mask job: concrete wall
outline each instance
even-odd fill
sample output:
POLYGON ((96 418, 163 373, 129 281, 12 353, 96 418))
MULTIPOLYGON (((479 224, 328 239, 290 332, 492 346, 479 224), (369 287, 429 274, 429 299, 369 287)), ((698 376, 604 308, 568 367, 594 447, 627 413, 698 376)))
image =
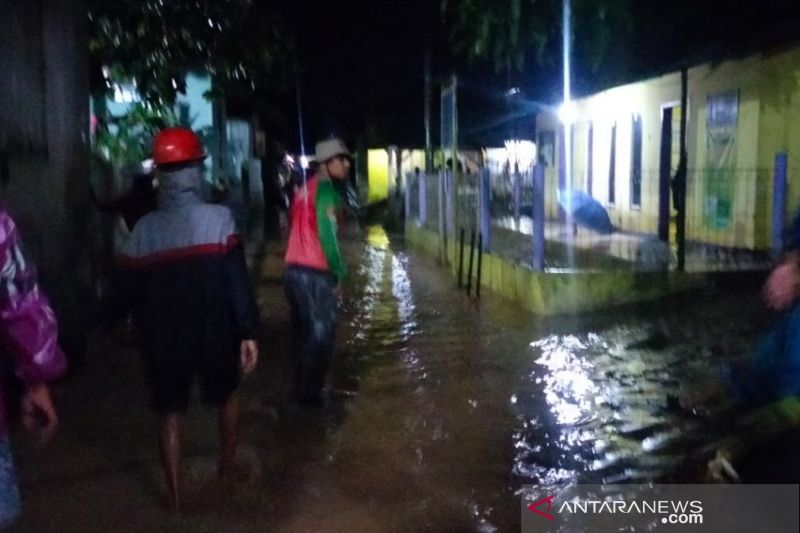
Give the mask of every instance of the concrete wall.
MULTIPOLYGON (((42 284, 53 301, 62 329, 62 345, 74 356, 83 350, 83 336, 93 300, 90 278, 96 266, 92 261, 94 243, 90 229, 92 223, 88 179, 88 143, 89 111, 87 21, 85 3, 81 0, 31 0, 5 6, 5 24, 17 25, 35 33, 1 31, 2 50, 24 53, 8 68, 24 78, 41 80, 41 93, 25 94, 31 86, 7 87, 21 92, 16 97, 28 100, 25 106, 4 106, 2 113, 13 118, 8 122, 4 121, 0 147, 5 159, 0 199, 17 221, 28 253, 38 267, 42 284), (7 124, 23 123, 31 117, 42 117, 41 130, 31 137, 7 124), (37 43, 31 48, 31 34, 37 43)), ((10 61, 4 53, 0 61, 10 61)))
MULTIPOLYGON (((698 288, 708 283, 706 277, 700 274, 671 272, 643 273, 620 271, 568 273, 547 273, 537 272, 489 253, 484 253, 481 260, 482 264, 481 286, 509 301, 514 302, 537 315, 552 315, 583 312, 606 308, 610 306, 654 299, 678 292, 698 288)), ((438 234, 420 227, 413 221, 408 221, 405 228, 406 241, 410 247, 424 252, 433 257, 438 257, 438 234)), ((448 261, 455 276, 458 269, 458 247, 454 242, 448 244, 448 261)), ((469 248, 464 251, 464 278, 466 279, 469 248)), ((474 261, 473 288, 477 282, 477 259, 474 261)))
MULTIPOLYGON (((792 218, 800 209, 800 46, 774 54, 762 56, 758 76, 761 97, 758 145, 758 169, 773 169, 775 153, 786 152, 788 156, 788 198, 786 216, 786 222, 790 223, 792 218)), ((773 182, 772 172, 760 171, 757 207, 759 215, 756 219, 760 223, 756 229, 756 235, 766 248, 771 230, 773 182)))

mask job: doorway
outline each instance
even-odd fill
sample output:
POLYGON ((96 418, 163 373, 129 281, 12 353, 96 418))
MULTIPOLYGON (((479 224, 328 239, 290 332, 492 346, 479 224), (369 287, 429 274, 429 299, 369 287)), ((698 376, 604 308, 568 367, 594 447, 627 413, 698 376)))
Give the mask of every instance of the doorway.
POLYGON ((680 158, 680 130, 681 108, 680 104, 667 104, 662 107, 660 155, 659 162, 658 213, 657 233, 660 240, 666 242, 674 242, 675 228, 675 214, 674 207, 671 202, 671 181, 677 169, 680 158))

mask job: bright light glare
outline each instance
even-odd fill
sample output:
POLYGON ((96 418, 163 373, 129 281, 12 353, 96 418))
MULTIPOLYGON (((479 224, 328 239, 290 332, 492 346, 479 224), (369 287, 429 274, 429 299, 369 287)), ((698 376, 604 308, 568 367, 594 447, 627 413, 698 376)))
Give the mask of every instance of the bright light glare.
POLYGON ((536 145, 532 141, 526 140, 511 139, 505 141, 506 158, 512 165, 516 163, 520 169, 524 169, 533 164, 536 158, 536 145))
POLYGON ((134 84, 120 84, 114 83, 113 86, 114 92, 113 97, 113 101, 117 103, 132 103, 140 101, 140 97, 134 84))
POLYGON ((309 168, 309 159, 307 156, 303 155, 300 158, 300 163, 302 168, 306 169, 309 168))
POLYGON ((560 105, 557 111, 558 119, 564 124, 570 124, 574 123, 577 119, 578 114, 577 107, 574 101, 567 101, 560 105))

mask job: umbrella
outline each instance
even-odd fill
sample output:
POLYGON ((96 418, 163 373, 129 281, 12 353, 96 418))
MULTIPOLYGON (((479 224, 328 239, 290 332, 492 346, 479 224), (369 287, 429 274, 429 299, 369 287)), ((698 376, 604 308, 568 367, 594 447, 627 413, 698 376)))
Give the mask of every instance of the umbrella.
POLYGON ((559 191, 559 203, 568 214, 571 214, 575 222, 599 233, 608 234, 614 232, 614 227, 605 208, 599 202, 586 192, 575 190, 567 190, 563 189, 559 191))

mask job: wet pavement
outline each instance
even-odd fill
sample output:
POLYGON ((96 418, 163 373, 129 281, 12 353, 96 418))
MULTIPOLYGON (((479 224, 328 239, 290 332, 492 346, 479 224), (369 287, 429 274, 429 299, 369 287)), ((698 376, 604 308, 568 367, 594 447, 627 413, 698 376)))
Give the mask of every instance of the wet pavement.
POLYGON ((139 363, 125 327, 109 335, 95 335, 91 356, 58 389, 62 428, 55 440, 42 448, 24 434, 15 434, 15 447, 24 500, 24 517, 18 531, 513 531, 519 530, 519 495, 523 483, 555 488, 576 482, 634 482, 676 476, 691 455, 707 453, 724 431, 702 418, 678 412, 670 398, 718 364, 745 353, 764 319, 755 288, 714 290, 594 315, 541 320, 486 293, 478 303, 455 289, 451 276, 429 259, 411 254, 374 227, 366 241, 347 246, 352 278, 347 288, 332 375, 332 397, 323 411, 303 410, 289 404, 289 311, 280 285, 281 247, 272 243, 253 257, 258 296, 264 317, 261 365, 244 384, 239 478, 236 493, 220 494, 215 485, 216 429, 214 413, 195 401, 189 413, 184 451, 189 502, 185 517, 167 515, 156 446, 155 421, 149 411, 139 363))

